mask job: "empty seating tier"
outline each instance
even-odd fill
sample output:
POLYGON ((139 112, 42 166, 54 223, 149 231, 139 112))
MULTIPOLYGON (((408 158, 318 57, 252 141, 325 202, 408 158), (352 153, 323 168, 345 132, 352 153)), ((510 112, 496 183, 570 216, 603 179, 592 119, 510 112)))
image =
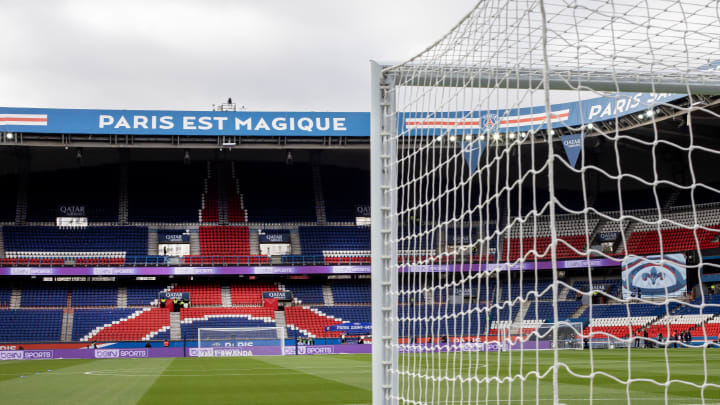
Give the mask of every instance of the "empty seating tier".
POLYGON ((288 326, 293 325, 300 329, 306 330, 316 337, 338 337, 342 334, 338 332, 326 332, 325 327, 338 324, 342 323, 342 322, 321 314, 321 313, 308 307, 289 307, 285 309, 286 322, 288 326))
POLYGON ((256 283, 251 283, 233 284, 230 286, 232 301, 232 305, 262 305, 263 301, 262 292, 278 291, 278 287, 273 283, 258 282, 256 283))
POLYGON ((83 207, 85 216, 90 221, 113 222, 118 221, 119 209, 119 166, 96 166, 88 168, 72 169, 43 172, 35 172, 30 174, 27 187, 27 221, 54 221, 58 215, 58 208, 65 205, 83 207))
POLYGON ((201 255, 206 256, 249 256, 250 252, 248 228, 240 226, 204 226, 199 228, 201 255))
POLYGON ((63 310, 26 310, 8 309, 6 310, 0 310, 0 342, 35 342, 60 341, 61 335, 63 310))
POLYGON ((220 284, 206 283, 207 284, 199 283, 193 284, 182 284, 175 287, 170 291, 175 292, 188 292, 190 295, 190 300, 193 305, 209 305, 218 306, 222 305, 222 299, 221 288, 220 284))
POLYGON ((169 310, 162 308, 147 308, 135 312, 128 316, 114 322, 109 326, 99 329, 96 333, 91 333, 84 341, 115 341, 134 340, 139 341, 144 339, 153 332, 170 325, 169 316, 169 310))
POLYGON ((112 307, 117 306, 117 287, 76 287, 71 290, 72 300, 72 307, 89 306, 103 306, 112 307))
POLYGON ((370 280, 361 281, 360 279, 356 281, 345 281, 333 282, 331 285, 334 302, 337 304, 367 304, 371 303, 370 280))
POLYGON ((324 304, 324 300, 322 287, 319 283, 310 281, 291 280, 287 280, 283 282, 285 288, 293 293, 293 297, 299 300, 304 304, 324 304))
POLYGON ((110 326, 115 321, 126 318, 135 312, 135 309, 127 308, 110 308, 108 309, 85 309, 73 311, 73 317, 72 340, 77 342, 97 328, 110 326))
POLYGON ((130 221, 172 223, 198 223, 198 210, 201 204, 201 195, 207 167, 206 163, 193 163, 183 164, 181 154, 177 161, 157 163, 153 162, 135 162, 130 166, 128 176, 128 216, 130 221))
POLYGON ((111 227, 63 228, 39 226, 5 226, 3 230, 4 245, 7 257, 11 258, 18 257, 33 258, 72 257, 123 258, 127 255, 140 256, 147 255, 148 236, 147 228, 130 226, 126 227, 111 227))
POLYGON ((304 255, 345 256, 350 256, 358 252, 364 252, 364 256, 369 256, 370 246, 370 229, 368 227, 317 226, 319 227, 299 227, 300 242, 302 251, 304 255))

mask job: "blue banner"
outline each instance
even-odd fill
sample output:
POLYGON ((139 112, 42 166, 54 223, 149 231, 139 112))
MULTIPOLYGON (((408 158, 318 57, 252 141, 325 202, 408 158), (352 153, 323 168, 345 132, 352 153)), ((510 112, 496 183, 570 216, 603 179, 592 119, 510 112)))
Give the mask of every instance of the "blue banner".
POLYGON ((263 292, 262 295, 264 299, 266 298, 273 299, 277 299, 280 301, 292 301, 293 296, 291 292, 285 291, 273 291, 269 292, 263 292))
POLYGON ((353 323, 346 323, 328 326, 324 327, 326 331, 334 331, 345 332, 349 334, 371 334, 372 330, 371 323, 360 323, 357 322, 353 323))
POLYGON ((677 254, 657 255, 642 257, 630 257, 623 260, 622 267, 622 288, 623 298, 627 299, 640 293, 642 298, 651 297, 683 297, 687 290, 686 265, 686 259, 684 254, 676 253, 677 254))
POLYGON ((274 243, 290 243, 290 235, 289 230, 258 230, 259 239, 259 243, 263 244, 274 243))
POLYGON ((400 113, 398 119, 399 133, 422 136, 481 134, 535 131, 546 129, 549 118, 552 128, 567 127, 579 128, 590 123, 610 120, 627 115, 647 110, 662 103, 667 103, 687 96, 686 95, 666 93, 655 94, 645 93, 620 93, 613 97, 600 97, 573 102, 555 104, 551 105, 550 114, 546 113, 545 105, 512 109, 477 111, 457 111, 430 113, 424 112, 400 113))
POLYGON ((568 158, 568 161, 572 167, 575 167, 577 161, 580 155, 581 150, 582 146, 582 139, 584 136, 584 134, 572 134, 560 136, 562 144, 568 158))
POLYGON ((157 230, 158 238, 158 242, 162 244, 171 243, 190 243, 190 235, 183 230, 157 230))
POLYGON ((183 300, 189 300, 190 298, 190 293, 188 292, 159 292, 159 299, 163 299, 163 298, 171 300, 176 300, 174 299, 183 300))
POLYGON ((237 112, 189 111, 120 110, 57 109, 0 107, 0 130, 6 132, 93 134, 165 135, 210 136, 294 136, 305 137, 328 136, 369 137, 369 113, 363 112, 237 112))
POLYGON ((57 217, 86 217, 86 207, 83 205, 62 205, 57 207, 57 217))
POLYGON ((370 205, 357 205, 355 206, 356 216, 359 217, 369 217, 371 216, 370 205))
POLYGON ((480 160, 486 146, 487 141, 474 141, 470 142, 462 142, 463 153, 463 157, 470 171, 470 172, 474 172, 478 167, 480 160))
POLYGON ((602 232, 597 234, 597 236, 596 240, 599 242, 613 242, 617 240, 621 233, 617 232, 602 232))

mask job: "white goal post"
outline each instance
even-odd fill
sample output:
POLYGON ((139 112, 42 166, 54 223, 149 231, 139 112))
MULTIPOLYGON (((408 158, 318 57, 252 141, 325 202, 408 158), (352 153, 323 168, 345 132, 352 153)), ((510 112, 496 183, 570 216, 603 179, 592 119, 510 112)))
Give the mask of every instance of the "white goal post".
POLYGON ((198 328, 198 356, 215 357, 226 357, 260 355, 285 355, 285 342, 286 336, 285 329, 281 327, 241 327, 239 328, 198 328))
MULTIPOLYGON (((695 309, 709 308, 702 287, 698 293, 699 301, 681 301, 664 285, 653 299, 622 296, 615 282, 595 279, 598 267, 619 269, 624 260, 646 256, 631 237, 632 232, 646 232, 658 247, 658 267, 667 263, 663 231, 673 227, 692 233, 690 251, 701 252, 700 231, 714 232, 702 205, 695 201, 701 190, 720 195, 720 190, 697 173, 697 164, 720 158, 720 145, 702 136, 697 120, 720 119, 720 16, 716 0, 654 0, 648 3, 617 0, 545 0, 533 1, 481 1, 441 39, 410 60, 395 64, 371 63, 371 205, 373 361, 373 404, 516 402, 501 395, 507 381, 517 381, 521 392, 533 391, 532 403, 546 399, 561 403, 559 374, 574 367, 560 358, 561 348, 582 348, 587 337, 591 365, 595 337, 618 334, 606 347, 630 347, 638 335, 666 315, 656 310, 682 304, 695 309), (512 337, 512 330, 498 331, 500 322, 520 331, 534 324, 547 343, 552 365, 542 371, 538 345, 528 355, 511 344, 507 353, 459 349, 444 342, 489 342, 493 336, 512 337), (511 368, 513 356, 534 359, 535 369, 511 368), (639 210, 633 194, 649 196, 650 205, 639 210), (688 196, 689 204, 681 210, 670 209, 679 196, 688 196), (542 372, 553 384, 528 383, 542 372), (599 238, 602 233, 614 236, 610 242, 599 238)), ((630 384, 639 380, 629 374, 616 377, 631 399, 630 384)), ((701 279, 702 262, 681 265, 701 279)), ((601 372, 591 367, 589 374, 576 373, 578 378, 594 379, 601 372)))

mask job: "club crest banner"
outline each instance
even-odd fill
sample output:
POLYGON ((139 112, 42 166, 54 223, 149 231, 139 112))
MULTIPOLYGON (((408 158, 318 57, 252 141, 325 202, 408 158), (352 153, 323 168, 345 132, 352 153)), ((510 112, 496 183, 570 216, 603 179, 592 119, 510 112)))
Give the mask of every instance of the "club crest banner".
POLYGON ((626 258, 622 265, 622 286, 623 298, 628 298, 640 292, 643 297, 672 297, 683 296, 687 290, 686 261, 684 254, 669 254, 667 255, 656 255, 644 257, 626 258))

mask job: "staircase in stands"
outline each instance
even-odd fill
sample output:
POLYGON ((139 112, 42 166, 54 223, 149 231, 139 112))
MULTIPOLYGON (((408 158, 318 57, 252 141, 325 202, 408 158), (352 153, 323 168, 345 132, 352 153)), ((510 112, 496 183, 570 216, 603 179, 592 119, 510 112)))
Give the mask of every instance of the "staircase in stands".
POLYGON ((180 312, 171 312, 169 320, 170 320, 170 340, 178 340, 182 339, 181 325, 181 321, 180 312))
POLYGON ((72 334, 74 317, 74 313, 72 309, 65 309, 63 313, 62 323, 61 330, 61 341, 68 342, 72 340, 72 334))
POLYGON ((249 235, 249 241, 250 255, 259 255, 260 253, 259 242, 259 237, 258 232, 254 230, 250 230, 249 235))
POLYGON ((15 225, 24 225, 26 221, 27 217, 27 197, 28 177, 27 169, 21 171, 20 175, 18 178, 18 187, 16 207, 16 212, 15 225))
POLYGON ((190 236, 190 255, 197 256, 201 254, 200 239, 199 233, 197 232, 191 232, 189 236, 190 236))
POLYGON ((225 307, 232 307, 232 299, 230 286, 224 284, 221 288, 221 294, 222 306, 225 307))
POLYGON ((15 288, 11 291, 10 305, 9 303, 11 309, 19 309, 20 307, 22 296, 22 290, 15 288))
POLYGON ((582 314, 583 314, 588 307, 588 305, 586 304, 582 304, 581 302, 581 304, 576 310, 570 317, 571 319, 577 318, 582 314))
POLYGON ((334 299, 331 287, 326 284, 322 286, 324 303, 326 305, 333 305, 335 304, 334 299))
POLYGON ((221 225, 228 225, 228 206, 227 189, 226 185, 227 183, 226 176, 227 178, 226 167, 223 162, 216 163, 216 167, 218 208, 218 223, 221 225))
POLYGON ((278 328, 282 328, 282 330, 286 330, 286 322, 285 315, 284 311, 274 311, 274 314, 275 322, 278 328))
MULTIPOLYGON (((569 287, 560 285, 560 292, 558 296, 559 297, 563 297, 563 298, 560 299, 563 299, 568 296, 569 291, 569 287)), ((572 282, 568 280, 567 283, 567 284, 572 285, 572 282)))
MULTIPOLYGON (((627 221, 627 223, 624 228, 624 234, 627 242, 629 239, 631 234, 636 223, 637 222, 627 221)), ((625 249, 626 247, 624 243, 623 244, 621 239, 616 245, 615 249, 614 254, 618 254, 622 253, 625 249)))
POLYGON ((117 297, 117 307, 122 308, 126 308, 127 306, 127 287, 122 286, 118 288, 117 297))
POLYGON ((530 301, 526 301, 522 302, 521 307, 518 311, 514 320, 515 323, 518 324, 522 322, 522 320, 524 320, 530 305, 530 301))
POLYGON ((297 227, 290 229, 290 232, 291 254, 296 255, 301 255, 302 253, 300 241, 299 231, 297 227))
POLYGON ((150 256, 158 255, 158 238, 157 229, 148 227, 148 246, 147 251, 150 256))
POLYGON ((119 194, 118 217, 118 221, 119 225, 128 225, 128 166, 127 162, 124 164, 120 165, 119 180, 119 194))
POLYGON ((312 175, 315 204, 317 221, 318 225, 326 225, 327 223, 325 204, 323 196, 322 183, 321 177, 320 168, 317 164, 312 164, 312 175))

